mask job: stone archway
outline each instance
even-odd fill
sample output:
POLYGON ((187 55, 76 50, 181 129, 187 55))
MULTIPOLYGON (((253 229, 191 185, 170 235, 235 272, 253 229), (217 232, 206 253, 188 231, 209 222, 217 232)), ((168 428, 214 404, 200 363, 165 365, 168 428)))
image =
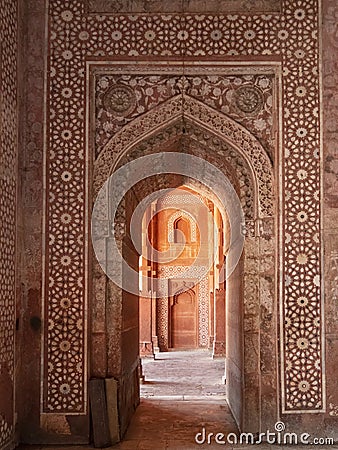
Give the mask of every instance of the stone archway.
MULTIPOLYGON (((250 132, 223 114, 184 94, 184 122, 182 122, 182 96, 175 97, 127 125, 110 140, 95 163, 93 183, 94 193, 98 192, 103 183, 113 171, 124 163, 146 153, 167 151, 175 144, 178 151, 187 151, 186 143, 190 136, 193 143, 188 149, 193 155, 200 144, 194 138, 197 129, 211 135, 222 144, 223 150, 212 156, 213 163, 221 168, 236 188, 243 204, 244 198, 252 198, 248 205, 243 205, 246 212, 246 233, 244 253, 236 269, 228 280, 227 299, 227 383, 229 404, 240 429, 256 432, 262 428, 267 428, 277 414, 277 350, 274 345, 276 341, 277 327, 276 259, 275 224, 272 216, 275 206, 275 197, 273 191, 273 170, 269 159, 263 148, 250 132), (238 184, 238 177, 243 177, 245 173, 250 186, 249 193, 244 191, 246 183, 238 184), (232 158, 225 158, 232 151, 232 158), (184 143, 182 148, 176 146, 184 143), (241 167, 242 173, 235 165, 241 167), (265 390, 269 390, 267 398, 265 390)), ((93 292, 101 290, 113 292, 114 297, 125 301, 126 295, 120 290, 104 280, 102 276, 97 275, 93 292)), ((127 394, 122 392, 129 380, 134 379, 136 367, 132 365, 133 369, 119 380, 122 385, 120 403, 126 403, 127 394)), ((129 237, 122 232, 121 247, 128 247, 129 237)), ((114 322, 114 314, 119 314, 115 307, 115 311, 106 312, 114 322)), ((121 224, 123 229, 126 222, 122 213, 121 224)), ((211 157, 206 150, 204 158, 211 157)))

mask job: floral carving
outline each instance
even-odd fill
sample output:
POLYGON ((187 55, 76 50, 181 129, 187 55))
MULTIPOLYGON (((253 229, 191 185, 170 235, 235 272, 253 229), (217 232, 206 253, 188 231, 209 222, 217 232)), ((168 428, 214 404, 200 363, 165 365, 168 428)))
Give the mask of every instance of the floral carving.
POLYGON ((135 108, 136 100, 135 95, 132 89, 124 85, 113 85, 108 91, 105 95, 103 101, 104 106, 106 110, 111 112, 119 116, 122 115, 128 115, 135 108))
MULTIPOLYGON (((273 196, 271 164, 264 150, 256 139, 242 127, 224 115, 208 107, 202 103, 188 96, 184 96, 185 116, 193 122, 197 121, 212 129, 215 134, 239 147, 254 169, 259 188, 259 204, 260 214, 269 216, 272 214, 273 196)), ((110 172, 116 165, 119 158, 131 148, 141 137, 145 137, 174 119, 180 118, 182 97, 176 96, 160 106, 135 120, 129 125, 116 134, 101 153, 95 164, 94 173, 94 188, 96 193, 109 176, 110 172)))
POLYGON ((262 109, 263 103, 263 96, 260 90, 254 86, 243 86, 235 90, 234 96, 234 103, 238 110, 243 114, 248 114, 253 115, 258 113, 262 109))
MULTIPOLYGON (((107 141, 118 131, 132 120, 166 101, 177 94, 185 94, 197 99, 216 109, 221 111, 247 128, 259 139, 272 160, 274 156, 274 129, 277 124, 273 124, 272 109, 273 99, 275 95, 273 88, 272 74, 262 75, 230 76, 216 76, 212 70, 208 70, 208 76, 193 76, 190 69, 189 73, 184 76, 179 76, 163 74, 153 75, 114 75, 106 72, 95 77, 96 87, 96 146, 95 153, 99 155, 107 141), (135 107, 127 111, 122 115, 115 112, 109 107, 104 107, 106 97, 110 98, 108 93, 117 86, 132 90, 135 95, 135 107), (246 87, 259 96, 260 102, 253 114, 245 114, 235 106, 233 99, 237 91, 246 87)), ((129 71, 133 68, 128 66, 129 71)))

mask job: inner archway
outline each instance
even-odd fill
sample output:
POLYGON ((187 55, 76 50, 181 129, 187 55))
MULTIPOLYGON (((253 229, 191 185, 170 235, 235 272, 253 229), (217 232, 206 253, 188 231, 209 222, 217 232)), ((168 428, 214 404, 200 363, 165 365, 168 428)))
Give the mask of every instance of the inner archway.
MULTIPOLYGON (((259 361, 261 357, 260 323, 262 319, 260 315, 260 303, 268 311, 264 317, 266 342, 275 341, 276 325, 276 295, 274 291, 275 273, 271 267, 261 270, 259 262, 268 256, 272 260, 276 257, 274 239, 274 226, 269 215, 273 207, 273 193, 269 187, 273 176, 270 165, 261 148, 259 152, 245 152, 245 148, 238 150, 240 138, 231 143, 215 129, 211 131, 209 122, 205 127, 191 118, 182 124, 179 120, 160 125, 141 141, 137 139, 126 147, 122 157, 117 155, 114 164, 110 155, 99 160, 98 168, 102 169, 103 160, 111 167, 103 170, 111 172, 142 155, 172 151, 196 155, 210 161, 227 176, 238 195, 245 215, 245 228, 242 230, 245 236, 244 252, 236 268, 228 277, 226 292, 227 301, 226 322, 226 350, 227 358, 226 373, 229 404, 240 429, 255 430, 260 429, 263 418, 263 409, 257 415, 257 406, 262 398, 259 361), (272 302, 259 298, 268 291, 272 292, 272 302), (263 161, 268 173, 254 171, 263 161), (260 283, 265 283, 267 288, 262 295, 257 288, 260 283), (268 182, 264 186, 264 178, 268 182), (256 351, 249 352, 254 347, 256 351), (255 409, 255 415, 250 413, 255 409)), ((115 229, 120 230, 121 247, 127 258, 135 267, 139 267, 139 256, 129 243, 128 227, 134 209, 141 199, 160 188, 175 188, 185 183, 181 176, 172 176, 168 183, 163 182, 163 178, 150 180, 140 184, 130 195, 115 223, 115 229)), ((119 357, 126 370, 118 376, 122 377, 119 402, 125 404, 129 402, 123 423, 126 427, 134 407, 126 397, 123 386, 136 377, 136 365, 130 361, 137 361, 138 350, 133 343, 133 356, 128 346, 128 355, 123 356, 123 349, 119 357)), ((122 323, 127 324, 121 330, 128 342, 127 334, 131 335, 131 323, 133 323, 133 335, 135 335, 137 326, 130 318, 130 312, 135 310, 134 306, 127 307, 126 302, 135 305, 135 298, 108 283, 108 287, 114 294, 114 298, 123 300, 122 315, 122 323)), ((276 373, 276 354, 273 353, 268 371, 276 373)), ((244 148, 250 140, 257 148, 259 144, 251 137, 243 141, 243 129, 239 129, 244 148)), ((112 310, 107 312, 107 322, 116 320, 112 310)), ((147 308, 154 312, 154 305, 151 299, 147 298, 147 308)), ((200 188, 200 180, 193 180, 190 185, 194 188, 200 188)), ((159 336, 155 337, 151 345, 160 348, 159 336)), ((116 347, 110 341, 108 352, 112 355, 116 347)), ((227 258, 227 268, 232 266, 231 258, 227 258)), ((138 402, 136 383, 134 404, 138 402)), ((225 120, 223 115, 219 113, 219 121, 225 120)), ((96 186, 100 185, 100 171, 96 186)), ((110 358, 116 360, 118 355, 110 358)), ((148 351, 153 351, 150 345, 148 351)), ((108 150, 112 144, 108 143, 108 150)))
MULTIPOLYGON (((219 415, 215 427, 237 430, 226 402, 224 378, 225 360, 225 284, 221 272, 225 255, 229 246, 227 230, 229 226, 228 222, 223 226, 223 217, 227 218, 225 210, 221 213, 212 200, 210 194, 200 186, 193 189, 188 180, 184 185, 164 192, 160 197, 150 203, 144 214, 142 226, 143 257, 140 262, 140 276, 150 272, 153 277, 160 277, 160 286, 165 286, 160 298, 153 299, 153 308, 149 308, 149 298, 140 296, 140 354, 142 358, 141 411, 147 406, 150 412, 157 408, 163 408, 161 415, 183 409, 187 412, 181 417, 174 416, 183 425, 188 417, 191 422, 198 406, 201 411, 208 407, 210 412, 222 408, 226 413, 222 419, 219 415), (163 260, 149 261, 153 249, 164 255, 163 260), (175 229, 179 231, 183 233, 175 238, 175 229), (185 272, 190 270, 190 274, 185 277, 185 272)), ((168 417, 168 425, 173 418, 168 417)))
POLYGON ((144 214, 142 224, 142 256, 140 260, 140 281, 150 273, 151 277, 146 286, 140 282, 140 356, 154 355, 158 346, 160 351, 167 351, 174 348, 200 348, 211 349, 213 356, 225 356, 225 296, 224 263, 229 245, 229 225, 225 211, 221 212, 208 195, 199 188, 197 190, 185 185, 169 191, 151 203, 144 214), (162 293, 156 300, 156 305, 151 309, 146 307, 150 280, 151 287, 157 283, 161 285, 162 293), (153 261, 153 248, 159 256, 153 261))

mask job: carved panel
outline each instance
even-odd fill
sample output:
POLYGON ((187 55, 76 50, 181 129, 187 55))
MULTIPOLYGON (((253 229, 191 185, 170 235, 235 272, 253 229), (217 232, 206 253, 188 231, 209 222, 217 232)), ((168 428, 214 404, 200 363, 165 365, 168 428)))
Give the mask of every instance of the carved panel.
MULTIPOLYGON (((274 87, 274 75, 270 74, 258 75, 253 74, 220 76, 209 71, 205 76, 187 74, 183 75, 129 75, 114 75, 107 73, 107 69, 95 76, 95 97, 96 118, 95 152, 97 156, 102 152, 104 147, 112 136, 137 117, 153 109, 178 94, 185 94, 202 101, 211 107, 224 113, 231 118, 240 123, 253 133, 263 145, 270 158, 274 159, 274 136, 276 125, 276 118, 271 114, 275 96, 274 87), (123 114, 106 106, 107 100, 116 89, 135 93, 130 107, 125 110, 123 114)), ((123 70, 131 70, 129 66, 123 70)))
POLYGON ((171 0, 169 1, 157 0, 88 0, 88 12, 117 14, 126 13, 170 13, 177 12, 200 13, 222 13, 239 12, 246 13, 281 12, 281 0, 212 0, 207 1, 195 0, 171 0))
MULTIPOLYGON (((260 215, 271 216, 273 209, 273 185, 271 163, 265 151, 257 139, 245 129, 225 115, 190 97, 183 95, 185 121, 202 124, 217 136, 241 149, 242 154, 254 171, 258 186, 258 207, 260 215)), ((176 96, 131 122, 128 127, 125 127, 111 139, 100 154, 94 166, 94 189, 95 195, 108 177, 122 155, 132 148, 141 138, 145 139, 149 134, 154 134, 159 127, 181 118, 182 112, 182 96, 176 96)))
POLYGON ((157 317, 157 328, 159 348, 163 351, 167 351, 169 347, 168 330, 169 313, 168 312, 168 297, 162 297, 157 299, 157 305, 156 309, 157 317))
MULTIPOLYGON (((204 159, 217 166, 226 176, 232 184, 240 199, 243 210, 247 219, 252 219, 257 213, 258 207, 255 201, 255 192, 254 183, 249 165, 241 155, 229 145, 209 131, 202 129, 195 124, 186 122, 183 124, 180 120, 179 122, 166 128, 159 133, 144 140, 139 144, 135 145, 118 163, 118 167, 133 159, 153 153, 166 148, 167 142, 177 142, 178 148, 183 148, 190 153, 204 159), (183 136, 182 129, 184 124, 185 132, 183 136)), ((106 170, 102 173, 99 168, 95 165, 94 186, 99 185, 103 181, 106 174, 106 170)), ((270 198, 268 201, 272 206, 272 194, 271 190, 268 194, 270 198)), ((170 197, 167 194, 160 203, 166 204, 166 199, 170 197)), ((188 182, 196 184, 197 180, 191 180, 188 182)), ((159 182, 157 180, 157 187, 160 188, 159 182)), ((146 194, 144 191, 142 195, 144 198, 146 194)), ((149 187, 149 179, 146 186, 149 187)), ((114 164, 113 160, 109 161, 114 164)), ((203 183, 201 187, 203 189, 203 183)))

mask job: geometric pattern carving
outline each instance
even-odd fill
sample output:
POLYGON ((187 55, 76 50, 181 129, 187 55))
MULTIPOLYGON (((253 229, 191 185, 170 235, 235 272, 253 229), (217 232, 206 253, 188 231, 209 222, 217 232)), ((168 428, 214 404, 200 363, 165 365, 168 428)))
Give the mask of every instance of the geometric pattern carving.
MULTIPOLYGON (((86 61, 129 60, 150 56, 152 60, 160 57, 181 60, 182 56, 200 61, 204 57, 210 60, 223 57, 243 69, 242 63, 253 57, 264 57, 265 61, 280 59, 282 67, 281 100, 282 111, 281 150, 278 163, 280 170, 280 203, 282 235, 281 280, 281 371, 283 412, 318 411, 324 409, 322 333, 320 207, 320 106, 319 85, 318 0, 284 0, 282 13, 211 16, 201 16, 193 14, 140 15, 86 15, 84 1, 49 0, 49 12, 48 117, 46 208, 46 232, 49 244, 46 254, 45 315, 51 326, 44 331, 48 348, 44 356, 44 411, 70 413, 86 412, 86 343, 85 338, 86 316, 86 252, 85 248, 87 195, 84 188, 88 182, 88 162, 92 158, 85 154, 85 117, 83 107, 86 96, 86 61), (67 296, 69 303, 61 301, 67 296)), ((259 160, 254 169, 257 176, 261 215, 272 215, 269 187, 273 184, 267 178, 271 167, 265 156, 260 157, 260 144, 249 138, 243 127, 225 120, 225 115, 186 95, 178 95, 167 102, 167 107, 160 106, 162 124, 181 115, 183 99, 185 118, 199 120, 245 152, 250 161, 259 160)), ((114 152, 114 160, 135 142, 134 136, 125 136, 122 128, 117 139, 121 147, 108 146, 109 150, 98 162, 102 168, 114 152)), ((129 132, 142 138, 156 129, 158 118, 155 109, 147 113, 153 115, 153 124, 147 127, 139 117, 129 132)))
POLYGON ((159 348, 163 351, 167 351, 169 347, 169 342, 168 333, 169 335, 168 326, 169 316, 168 297, 161 297, 157 299, 156 307, 157 313, 157 332, 158 336, 159 348))
POLYGON ((209 321, 209 289, 208 276, 204 276, 200 281, 199 284, 199 306, 198 304, 199 312, 199 345, 202 347, 207 347, 209 342, 209 329, 208 325, 209 321))
POLYGON ((175 206, 185 204, 201 204, 202 198, 196 194, 190 195, 192 194, 186 195, 182 194, 178 195, 173 195, 167 194, 160 199, 160 204, 163 205, 170 205, 174 204, 175 206))
MULTIPOLYGON (((196 280, 195 282, 198 287, 198 343, 199 347, 208 347, 209 330, 208 326, 209 322, 209 301, 208 278, 208 268, 205 266, 195 266, 161 266, 159 276, 162 279, 160 284, 168 289, 167 281, 164 285, 164 280, 169 280, 174 277, 179 278, 180 274, 184 273, 184 280, 196 280)), ((159 339, 162 339, 162 344, 164 348, 168 348, 168 339, 167 341, 168 331, 167 327, 168 321, 168 292, 167 291, 162 293, 163 297, 159 301, 158 309, 159 317, 159 339)))
POLYGON ((17 2, 1 0, 0 5, 0 105, 0 210, 0 448, 4 448, 12 441, 14 430, 14 384, 15 346, 14 335, 15 331, 16 271, 16 207, 17 185, 16 181, 17 161, 17 29, 17 2))

